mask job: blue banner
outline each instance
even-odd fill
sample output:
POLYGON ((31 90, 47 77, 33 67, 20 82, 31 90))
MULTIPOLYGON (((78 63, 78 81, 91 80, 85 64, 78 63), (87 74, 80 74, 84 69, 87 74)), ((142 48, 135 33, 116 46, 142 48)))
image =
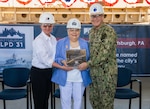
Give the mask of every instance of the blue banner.
MULTIPOLYGON (((133 75, 138 76, 148 76, 150 75, 150 71, 149 67, 150 63, 150 25, 123 25, 117 24, 119 25, 111 25, 115 30, 117 34, 118 39, 117 42, 117 51, 116 55, 117 57, 118 67, 124 67, 129 68, 133 71, 133 75)), ((1 38, 1 30, 0 32, 0 52, 5 46, 5 49, 12 49, 14 50, 18 48, 24 48, 24 45, 20 42, 23 42, 23 39, 21 40, 11 41, 11 39, 3 41, 5 40, 1 38)), ((55 25, 52 33, 59 41, 59 39, 67 36, 67 32, 65 23, 60 25, 55 25)), ((93 25, 87 24, 82 24, 81 35, 79 36, 87 40, 88 40, 89 29, 90 30, 92 26, 93 25)), ((21 25, 17 24, 19 25, 10 25, 15 27, 18 26, 24 26, 33 27, 34 38, 41 32, 40 25, 36 24, 21 25)), ((20 33, 21 36, 23 37, 23 33, 17 32, 20 33)), ((4 27, 3 26, 0 25, 0 28, 4 27)), ((6 28, 2 29, 5 30, 5 29, 6 28)), ((25 31, 28 32, 28 31, 29 30, 25 31)), ((33 47, 31 46, 30 46, 31 48, 33 47)), ((9 25, 4 25, 7 26, 9 25)), ((1 62, 1 58, 0 60, 1 62)))

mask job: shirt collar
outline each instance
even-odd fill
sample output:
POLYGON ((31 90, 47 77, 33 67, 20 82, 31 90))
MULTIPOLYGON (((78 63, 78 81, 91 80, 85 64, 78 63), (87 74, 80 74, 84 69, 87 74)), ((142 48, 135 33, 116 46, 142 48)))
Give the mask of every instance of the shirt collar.
MULTIPOLYGON (((46 40, 52 40, 50 39, 52 38, 47 35, 42 31, 42 34, 46 40)), ((50 33, 50 35, 51 35, 51 34, 50 33)))

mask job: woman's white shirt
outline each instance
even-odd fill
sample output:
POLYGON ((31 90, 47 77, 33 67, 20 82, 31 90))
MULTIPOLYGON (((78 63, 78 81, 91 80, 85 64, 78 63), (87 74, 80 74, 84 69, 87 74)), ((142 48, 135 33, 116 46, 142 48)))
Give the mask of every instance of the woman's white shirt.
MULTIPOLYGON (((83 80, 82 81, 81 71, 77 69, 73 69, 73 70, 67 72, 67 81, 72 82, 82 82, 83 80)), ((74 48, 70 47, 70 49, 80 49, 80 46, 76 47, 78 48, 74 48)))
POLYGON ((54 37, 51 33, 49 38, 44 32, 41 32, 35 39, 33 42, 33 53, 32 66, 39 68, 52 68, 52 65, 54 61, 56 51, 56 47, 57 41, 55 37, 54 37))

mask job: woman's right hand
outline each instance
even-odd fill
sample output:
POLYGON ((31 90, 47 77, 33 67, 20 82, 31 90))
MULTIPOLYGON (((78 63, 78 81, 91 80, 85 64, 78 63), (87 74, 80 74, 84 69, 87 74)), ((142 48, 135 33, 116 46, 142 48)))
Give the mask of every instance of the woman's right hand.
POLYGON ((62 66, 62 69, 68 71, 73 70, 73 67, 66 66, 62 66))

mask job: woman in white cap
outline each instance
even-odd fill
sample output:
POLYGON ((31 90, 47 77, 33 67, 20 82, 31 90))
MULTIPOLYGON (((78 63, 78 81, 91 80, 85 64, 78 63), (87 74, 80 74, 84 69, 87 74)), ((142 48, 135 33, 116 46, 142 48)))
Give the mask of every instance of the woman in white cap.
POLYGON ((53 29, 53 24, 55 23, 54 18, 54 17, 51 13, 47 12, 43 12, 45 13, 42 13, 39 19, 39 23, 41 24, 41 33, 34 39, 33 44, 33 55, 32 60, 31 75, 31 79, 33 95, 34 103, 34 109, 48 109, 48 103, 49 95, 51 92, 51 81, 50 81, 52 74, 52 66, 61 68, 65 70, 66 70, 70 69, 64 66, 61 66, 55 63, 54 64, 54 60, 56 49, 57 40, 56 39, 51 33, 53 29))
MULTIPOLYGON (((56 68, 54 71, 52 78, 52 81, 59 85, 60 91, 60 96, 62 109, 71 109, 72 105, 72 98, 73 100, 73 109, 81 109, 82 105, 82 101, 83 95, 85 88, 86 87, 91 83, 90 72, 89 74, 89 69, 81 70, 78 69, 77 66, 72 70, 71 71, 67 71, 60 69, 56 68)), ((56 51, 55 62, 56 62, 61 65, 66 65, 67 67, 67 64, 66 59, 67 61, 66 52, 68 50, 81 50, 81 49, 86 51, 86 61, 90 60, 89 59, 89 53, 88 42, 85 40, 80 38, 81 24, 79 20, 75 18, 73 18, 69 20, 67 24, 67 30, 68 36, 64 38, 59 40, 57 44, 56 51)))

